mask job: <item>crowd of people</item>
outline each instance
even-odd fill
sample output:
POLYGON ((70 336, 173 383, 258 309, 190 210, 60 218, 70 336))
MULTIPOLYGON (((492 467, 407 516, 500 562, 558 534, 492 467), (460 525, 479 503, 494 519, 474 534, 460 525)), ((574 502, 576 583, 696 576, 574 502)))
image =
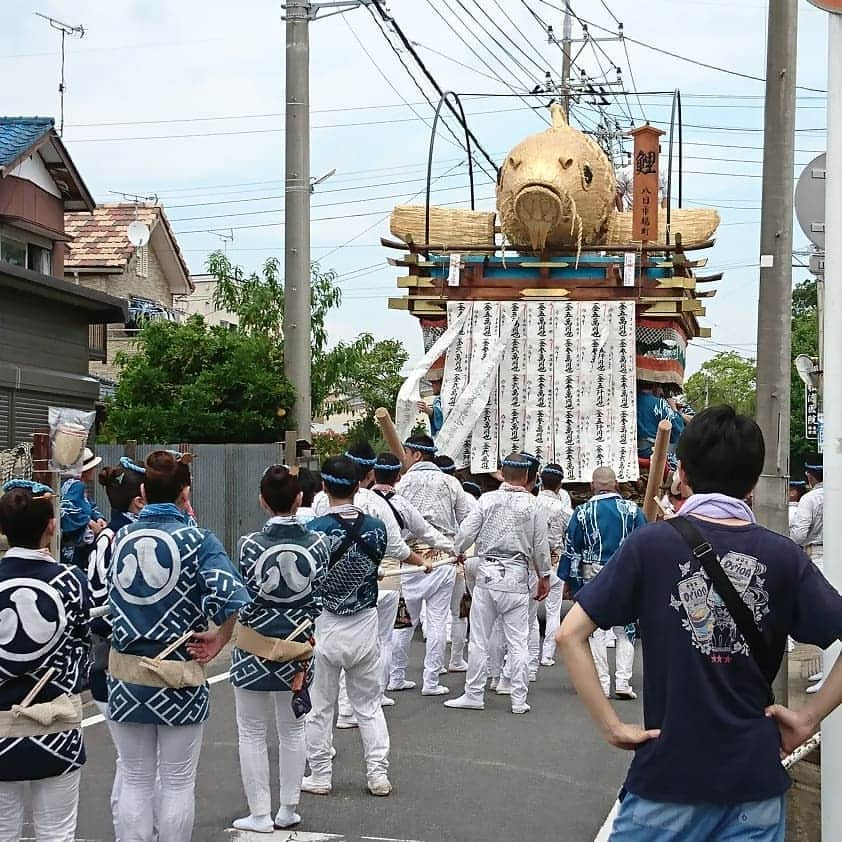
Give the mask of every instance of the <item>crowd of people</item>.
POLYGON ((810 734, 842 697, 842 674, 835 668, 800 714, 773 705, 767 691, 789 636, 824 647, 842 635, 842 599, 821 575, 821 468, 808 467, 811 487, 792 517, 793 542, 757 526, 746 502, 763 466, 763 441, 754 423, 723 407, 697 415, 677 444, 680 517, 648 527, 639 506, 621 495, 613 469, 602 465, 593 474, 590 499, 573 509, 561 467, 519 451, 501 460, 497 487, 486 491, 457 479, 452 461, 437 454, 434 438, 417 434, 404 441, 405 460, 360 442, 323 462, 319 479, 296 466, 271 465, 256 484, 266 525, 240 539, 232 560, 214 534, 198 526, 190 504, 190 455, 156 450, 141 465, 127 457, 98 473, 112 509, 107 523, 84 491, 99 459, 86 451, 82 477, 69 479, 64 514, 68 521, 60 561, 47 551, 57 528, 50 487, 12 479, 0 498, 0 529, 11 544, 0 571, 0 842, 19 839, 27 800, 31 802, 36 839, 58 842, 74 839, 84 748, 80 694, 87 689, 106 717, 118 759, 111 798, 116 840, 123 842, 187 842, 193 833, 196 774, 210 702, 205 668, 229 642, 242 780, 248 811, 232 827, 259 834, 298 825, 300 792, 326 796, 333 792, 334 728, 358 728, 362 742, 367 790, 373 796, 389 796, 390 732, 384 709, 395 704, 394 694, 419 689, 408 673, 408 646, 419 623, 426 639, 420 694, 443 698, 448 711, 483 711, 488 691, 510 697, 512 715, 529 714, 528 692, 540 669, 554 666, 557 641, 575 686, 606 738, 615 746, 636 749, 612 839, 660 839, 654 828, 688 828, 682 839, 713 839, 738 823, 770 821, 751 839, 781 840, 784 775, 777 754, 810 734), (623 724, 609 700, 633 700, 634 638, 644 639, 644 726, 623 724), (769 644, 765 660, 755 651, 755 637, 736 616, 710 564, 721 565, 769 644), (279 739, 280 789, 271 792, 268 742, 273 720, 279 739), (460 695, 441 682, 446 673, 465 675, 460 695), (538 603, 545 602, 546 625, 541 641, 538 603), (616 649, 613 693, 607 650, 616 649), (561 624, 562 599, 577 602, 561 624))

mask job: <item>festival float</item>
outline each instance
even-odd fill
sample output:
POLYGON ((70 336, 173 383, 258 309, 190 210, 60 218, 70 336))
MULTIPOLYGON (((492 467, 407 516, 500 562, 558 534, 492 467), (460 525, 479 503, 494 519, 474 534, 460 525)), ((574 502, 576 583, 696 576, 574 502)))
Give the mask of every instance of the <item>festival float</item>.
POLYGON ((496 211, 479 211, 471 209, 437 207, 427 204, 395 207, 390 222, 391 237, 380 240, 385 248, 402 254, 388 258, 391 265, 408 270, 397 282, 406 295, 389 299, 390 308, 407 311, 419 321, 427 353, 402 386, 394 420, 401 440, 415 425, 421 379, 429 380, 440 397, 445 422, 436 439, 439 452, 449 455, 463 472, 478 475, 495 472, 503 455, 521 449, 563 466, 568 483, 588 483, 595 466, 612 465, 621 482, 637 483, 649 470, 648 460, 638 460, 636 412, 637 383, 659 383, 668 395, 682 392, 687 342, 711 333, 699 322, 722 274, 700 275, 720 220, 715 209, 679 207, 672 207, 673 158, 671 141, 665 202, 659 201, 661 131, 647 124, 633 130, 633 209, 619 211, 615 173, 607 155, 593 138, 569 125, 561 105, 551 105, 552 127, 521 142, 509 152, 498 173, 496 211))

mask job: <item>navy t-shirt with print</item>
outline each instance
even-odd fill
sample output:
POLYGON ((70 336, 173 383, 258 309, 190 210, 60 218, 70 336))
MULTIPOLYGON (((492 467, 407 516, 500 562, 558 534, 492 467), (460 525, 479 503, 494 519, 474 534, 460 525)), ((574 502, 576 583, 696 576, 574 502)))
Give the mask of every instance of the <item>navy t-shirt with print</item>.
MULTIPOLYGON (((581 607, 599 627, 606 628, 639 620, 643 645, 643 693, 645 728, 661 730, 661 736, 637 749, 626 782, 626 789, 644 799, 666 802, 730 804, 768 799, 783 794, 791 783, 779 757, 779 736, 775 721, 764 716, 768 687, 732 619, 681 536, 668 523, 656 523, 633 532, 603 571, 576 596, 581 607)), ((776 664, 782 659, 788 633, 798 641, 824 647, 842 637, 842 599, 801 549, 789 539, 758 525, 728 526, 692 519, 717 552, 721 563, 764 632, 776 664)))

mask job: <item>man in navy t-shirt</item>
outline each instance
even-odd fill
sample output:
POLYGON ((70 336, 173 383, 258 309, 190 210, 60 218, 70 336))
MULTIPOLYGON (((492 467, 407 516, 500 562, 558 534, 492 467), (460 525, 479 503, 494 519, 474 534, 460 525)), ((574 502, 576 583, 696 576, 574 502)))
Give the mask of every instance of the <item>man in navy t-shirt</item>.
MULTIPOLYGON (((724 838, 749 838, 763 842, 783 842, 785 819, 783 795, 791 782, 780 761, 780 750, 791 751, 817 731, 822 718, 842 702, 842 667, 837 663, 821 691, 798 713, 776 705, 768 708, 769 686, 729 613, 682 537, 664 521, 636 529, 593 583, 585 585, 559 631, 558 641, 575 687, 609 744, 635 751, 611 840, 626 842, 680 839, 685 842, 724 838), (587 640, 594 630, 636 621, 640 622, 644 670, 644 727, 622 723, 601 690, 587 640)), ((779 666, 788 637, 825 648, 842 636, 842 599, 801 549, 789 539, 756 524, 744 501, 762 472, 765 450, 761 431, 753 420, 738 415, 729 407, 711 407, 690 421, 678 445, 679 473, 686 493, 691 494, 681 511, 713 547, 736 590, 752 612, 779 666)))

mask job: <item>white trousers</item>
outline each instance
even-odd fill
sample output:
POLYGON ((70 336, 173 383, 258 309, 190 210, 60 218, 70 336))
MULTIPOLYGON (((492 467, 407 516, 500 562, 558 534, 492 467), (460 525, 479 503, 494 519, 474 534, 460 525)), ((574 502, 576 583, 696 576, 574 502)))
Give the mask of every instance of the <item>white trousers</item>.
POLYGON ((315 633, 317 644, 315 648, 314 681, 310 690, 312 709, 307 719, 306 732, 307 753, 312 777, 320 783, 330 783, 332 774, 332 730, 339 692, 340 671, 344 669, 349 700, 358 722, 369 780, 386 775, 389 763, 389 733, 380 702, 382 696, 377 612, 373 607, 345 617, 325 612, 316 620, 315 633))
POLYGON ((541 657, 545 660, 554 660, 556 652, 556 646, 555 635, 559 627, 563 597, 563 582, 553 573, 550 578, 550 591, 545 601, 546 625, 541 657))
POLYGON ((112 730, 121 764, 122 779, 116 816, 116 825, 120 842, 153 842, 155 826, 160 842, 191 842, 195 813, 195 780, 201 748, 204 725, 167 726, 146 724, 113 723, 112 730), (156 778, 160 778, 159 788, 156 793, 156 778))
MULTIPOLYGON (((497 617, 493 624, 490 638, 487 644, 488 658, 488 670, 492 678, 498 678, 504 673, 506 648, 501 618, 497 617)), ((473 639, 473 620, 472 622, 471 635, 473 639)))
MULTIPOLYGON (((116 816, 117 804, 119 800, 121 781, 120 759, 117 753, 115 760, 115 773, 110 798, 110 804, 114 826, 116 842, 121 842, 116 823, 116 816)), ((94 700, 96 706, 105 719, 107 726, 112 737, 112 741, 115 742, 115 752, 116 750, 116 741, 114 740, 113 729, 114 723, 109 719, 107 709, 108 707, 107 702, 103 702, 94 700)))
POLYGON ((468 624, 467 618, 459 618, 462 597, 466 593, 465 578, 463 573, 457 572, 452 591, 450 606, 451 618, 451 644, 450 665, 455 666, 464 660, 464 650, 467 638, 468 624))
MULTIPOLYGON (((617 691, 623 691, 631 689, 631 683, 635 650, 634 645, 629 639, 623 626, 614 626, 613 631, 616 638, 615 655, 615 678, 617 691)), ((610 672, 607 650, 607 640, 608 630, 596 629, 589 640, 592 654, 603 690, 607 696, 610 692, 611 687, 610 672)))
POLYGON ((301 781, 304 775, 306 761, 305 718, 296 719, 291 706, 292 691, 265 692, 234 687, 236 709, 240 765, 243 784, 251 815, 262 817, 271 815, 271 801, 268 744, 269 724, 274 717, 277 730, 279 750, 280 802, 281 806, 296 806, 299 802, 301 781))
POLYGON ((471 633, 465 691, 465 695, 474 700, 482 700, 488 673, 489 643, 495 623, 499 618, 508 654, 508 669, 510 673, 512 686, 511 699, 513 705, 525 703, 528 689, 528 626, 530 597, 528 593, 514 593, 490 590, 484 587, 475 587, 470 615, 471 633))
POLYGON ((413 625, 409 628, 394 630, 391 679, 394 684, 405 680, 409 646, 420 615, 422 602, 426 602, 426 649, 423 678, 423 689, 432 690, 439 684, 439 675, 444 663, 446 648, 446 628, 450 618, 450 607, 456 571, 453 564, 434 569, 430 574, 411 574, 404 577, 402 583, 402 593, 413 625))
POLYGON ((21 839, 28 790, 31 804, 36 842, 74 842, 76 829, 81 769, 63 775, 34 781, 0 782, 0 842, 17 842, 21 839))
POLYGON ((528 670, 531 675, 537 674, 540 660, 540 630, 538 618, 538 607, 539 603, 530 595, 528 610, 529 624, 528 649, 528 670))

